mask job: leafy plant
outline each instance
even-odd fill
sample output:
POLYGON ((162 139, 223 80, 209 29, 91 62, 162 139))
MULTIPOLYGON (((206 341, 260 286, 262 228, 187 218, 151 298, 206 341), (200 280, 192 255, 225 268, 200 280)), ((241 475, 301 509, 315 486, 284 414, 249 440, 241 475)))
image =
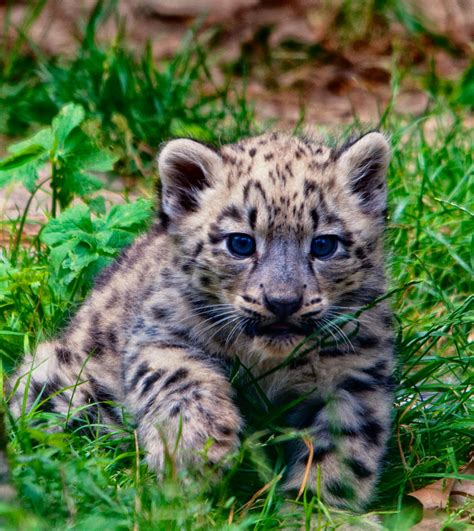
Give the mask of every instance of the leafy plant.
POLYGON ((35 190, 35 186, 39 176, 39 172, 48 162, 51 167, 51 176, 50 181, 52 192, 52 200, 51 213, 54 218, 57 214, 58 208, 65 209, 75 196, 84 197, 92 192, 102 188, 102 184, 92 172, 103 172, 111 170, 117 157, 103 148, 98 146, 94 139, 80 128, 85 119, 85 112, 81 106, 68 103, 53 120, 51 127, 43 129, 25 141, 10 146, 8 150, 10 155, 0 162, 0 187, 15 180, 21 182, 32 194, 35 190))
POLYGON ((88 288, 96 274, 113 260, 121 249, 132 242, 138 233, 144 229, 150 218, 152 206, 152 201, 138 198, 137 202, 113 206, 105 215, 93 216, 89 207, 85 205, 79 205, 69 208, 57 218, 50 220, 42 232, 41 239, 50 249, 50 264, 54 274, 54 283, 58 286, 58 290, 75 293, 79 285, 88 288))

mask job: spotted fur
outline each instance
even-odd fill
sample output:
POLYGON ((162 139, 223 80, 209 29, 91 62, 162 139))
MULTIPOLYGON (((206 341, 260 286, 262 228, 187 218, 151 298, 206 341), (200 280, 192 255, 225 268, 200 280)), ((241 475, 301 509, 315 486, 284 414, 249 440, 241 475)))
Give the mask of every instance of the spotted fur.
POLYGON ((331 505, 360 508, 369 500, 378 475, 388 433, 392 397, 393 337, 390 311, 385 300, 383 236, 386 207, 385 174, 390 152, 383 135, 373 132, 333 149, 315 140, 272 133, 214 149, 188 139, 175 139, 164 146, 158 160, 162 186, 160 217, 153 229, 134 243, 118 260, 98 277, 94 291, 59 338, 43 345, 19 367, 12 384, 19 383, 11 406, 14 414, 21 415, 25 393, 27 406, 62 413, 70 420, 84 415, 110 425, 122 424, 124 414, 131 414, 150 466, 160 472, 168 449, 179 442, 175 458, 179 466, 203 459, 202 448, 207 447, 207 459, 215 463, 238 446, 243 422, 228 379, 230 366, 236 357, 257 376, 269 372, 259 383, 274 404, 292 404, 283 413, 285 425, 306 431, 312 443, 295 440, 288 444, 285 488, 298 491, 309 466, 308 487, 315 489, 319 468, 322 496, 331 505), (228 234, 247 233, 256 239, 256 253, 247 258, 233 256, 228 247, 228 234), (312 237, 331 234, 338 237, 338 247, 333 257, 323 260, 310 255, 312 237), (306 336, 311 336, 298 355, 281 364, 306 336), (345 323, 336 320, 348 312, 357 317, 345 323))

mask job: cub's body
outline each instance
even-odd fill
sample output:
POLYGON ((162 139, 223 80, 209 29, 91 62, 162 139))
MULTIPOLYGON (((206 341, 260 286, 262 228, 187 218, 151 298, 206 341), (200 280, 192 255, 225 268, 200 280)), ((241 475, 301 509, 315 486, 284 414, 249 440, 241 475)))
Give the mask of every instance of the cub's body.
MULTIPOLYGON (((36 353, 25 360, 16 375, 20 382, 11 409, 20 416, 27 395, 26 412, 33 405, 63 414, 72 419, 82 415, 107 424, 121 424, 125 409, 133 418, 150 466, 159 471, 163 465, 166 441, 173 445, 180 436, 176 459, 179 466, 203 458, 201 449, 212 440, 206 456, 213 463, 237 447, 243 423, 227 376, 236 358, 256 377, 269 373, 258 382, 271 402, 291 405, 283 415, 286 424, 312 435, 313 454, 308 487, 316 488, 317 466, 321 466, 322 494, 330 504, 359 508, 368 501, 377 477, 390 424, 393 337, 390 312, 385 301, 377 302, 385 291, 383 245, 388 148, 381 134, 370 133, 335 150, 310 140, 275 134, 260 136, 214 150, 190 140, 174 140, 165 146, 158 161, 163 186, 160 221, 98 278, 95 289, 58 340, 40 345, 36 353), (346 313, 354 317, 340 321, 346 313)), ((311 451, 303 440, 288 445, 288 467, 284 487, 299 490, 311 451)))

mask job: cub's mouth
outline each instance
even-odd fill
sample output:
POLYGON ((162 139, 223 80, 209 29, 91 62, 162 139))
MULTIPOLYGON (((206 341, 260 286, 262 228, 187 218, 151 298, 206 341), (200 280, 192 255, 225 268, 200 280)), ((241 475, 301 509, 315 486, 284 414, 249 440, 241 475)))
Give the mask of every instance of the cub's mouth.
POLYGON ((277 338, 279 337, 300 336, 305 336, 306 332, 303 328, 288 322, 284 321, 277 321, 268 325, 258 327, 256 330, 256 335, 273 337, 277 338))
POLYGON ((264 337, 270 339, 286 341, 286 340, 298 337, 304 338, 314 333, 316 327, 315 323, 305 323, 297 324, 284 320, 280 320, 269 323, 263 323, 253 320, 248 320, 244 328, 244 332, 251 337, 264 337))

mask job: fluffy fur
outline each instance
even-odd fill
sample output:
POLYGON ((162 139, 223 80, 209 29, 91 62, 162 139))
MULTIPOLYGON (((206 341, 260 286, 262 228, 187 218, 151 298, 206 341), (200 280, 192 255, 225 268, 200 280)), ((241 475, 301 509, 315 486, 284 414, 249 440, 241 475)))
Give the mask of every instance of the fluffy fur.
MULTIPOLYGON (((305 430, 312 438, 314 452, 308 486, 315 487, 318 465, 320 469, 322 497, 332 505, 360 508, 369 500, 377 478, 389 428, 392 397, 393 336, 390 311, 385 301, 373 303, 385 293, 383 237, 386 202, 385 174, 390 150, 382 134, 372 132, 335 149, 309 139, 272 133, 214 149, 188 139, 172 140, 163 147, 158 161, 162 187, 160 220, 99 277, 93 291, 59 339, 41 345, 19 368, 11 385, 18 383, 11 410, 19 417, 25 394, 27 411, 33 406, 74 418, 82 414, 109 424, 121 424, 124 409, 132 415, 150 466, 159 472, 164 462, 166 441, 174 444, 180 432, 176 461, 180 466, 203 458, 202 449, 212 439, 206 458, 215 463, 238 446, 243 420, 236 405, 228 378, 229 365, 237 357, 257 376, 281 363, 306 336, 311 336, 298 357, 260 381, 269 399, 278 404, 294 403, 284 414, 286 425, 305 430), (228 249, 228 234, 245 233, 255 237, 256 253, 247 258, 236 257, 228 249), (335 255, 321 260, 309 254, 313 237, 330 234, 339 238, 335 255), (356 319, 341 325, 334 320, 368 306, 356 319)), ((288 459, 285 489, 300 489, 310 453, 303 441, 294 441, 287 447, 288 459)))

